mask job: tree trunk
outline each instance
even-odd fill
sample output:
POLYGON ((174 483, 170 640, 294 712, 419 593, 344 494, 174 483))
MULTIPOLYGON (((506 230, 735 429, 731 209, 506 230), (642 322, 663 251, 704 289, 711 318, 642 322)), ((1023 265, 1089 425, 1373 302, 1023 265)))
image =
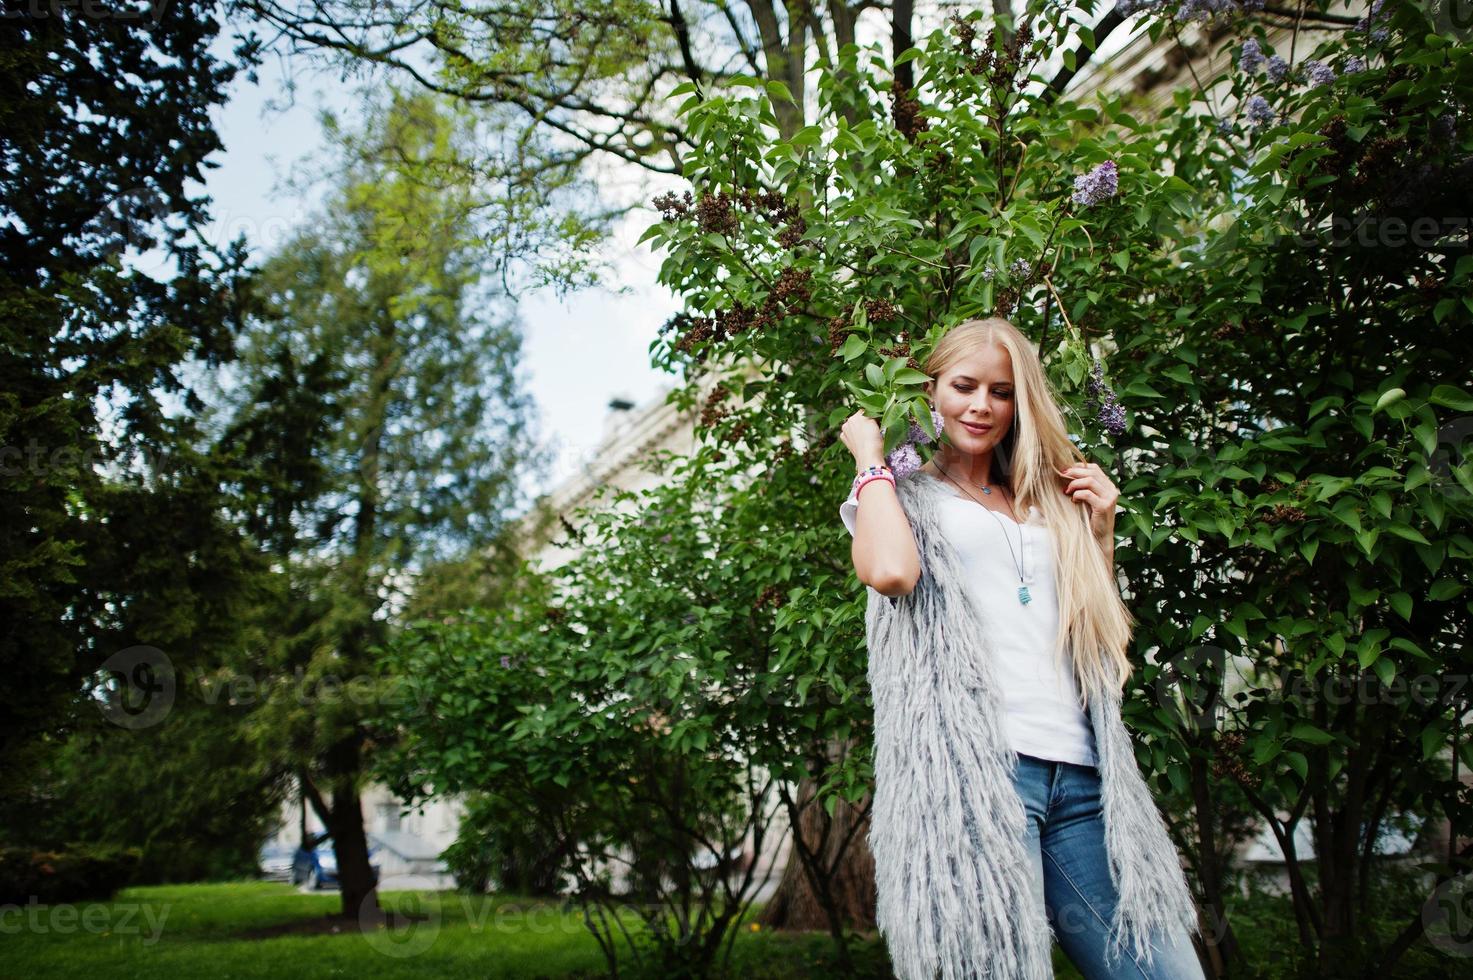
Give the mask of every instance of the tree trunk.
POLYGON ((304 776, 303 789, 332 841, 337 862, 339 887, 342 900, 340 915, 357 920, 364 913, 375 916, 379 914, 374 877, 369 858, 360 797, 357 786, 361 756, 357 735, 342 740, 330 748, 327 754, 332 780, 332 800, 330 808, 312 781, 304 776))
MULTIPOLYGON (((841 863, 835 870, 831 890, 842 920, 853 928, 866 931, 875 929, 876 901, 874 860, 867 845, 867 825, 854 832, 841 863)), ((806 873, 795 844, 791 844, 782 878, 759 918, 764 926, 787 929, 829 931, 829 921, 806 873)), ((860 811, 842 799, 835 806, 832 826, 819 859, 820 866, 834 867, 836 850, 848 835, 860 811)), ((815 783, 805 778, 798 786, 798 800, 802 806, 801 831, 810 850, 817 847, 821 839, 825 814, 819 805, 811 803, 815 783)))
POLYGON ((344 917, 356 919, 364 915, 375 916, 379 914, 374 877, 369 858, 360 798, 354 773, 335 778, 333 789, 334 847, 337 860, 339 885, 342 902, 341 913, 344 917))

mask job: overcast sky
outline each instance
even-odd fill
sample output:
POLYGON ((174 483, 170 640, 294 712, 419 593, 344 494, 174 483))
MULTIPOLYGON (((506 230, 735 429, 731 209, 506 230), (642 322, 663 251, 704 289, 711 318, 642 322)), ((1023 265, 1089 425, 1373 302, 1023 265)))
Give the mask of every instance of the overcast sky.
MULTIPOLYGON (((606 252, 616 264, 611 284, 629 288, 623 296, 606 289, 590 289, 558 299, 550 289, 527 295, 517 310, 523 333, 524 362, 521 371, 523 387, 537 403, 542 444, 556 453, 548 470, 523 484, 529 493, 544 491, 574 474, 592 455, 601 437, 610 399, 620 396, 640 404, 659 395, 673 379, 651 368, 648 350, 660 326, 678 307, 675 297, 655 280, 660 258, 634 243, 659 213, 647 208, 626 219, 606 252)), ((210 158, 220 166, 208 174, 206 188, 213 201, 214 240, 224 242, 244 233, 258 261, 270 252, 316 201, 279 186, 296 162, 322 149, 317 113, 324 106, 336 110, 345 124, 355 124, 351 94, 336 76, 294 68, 297 90, 293 100, 285 96, 283 64, 270 54, 258 69, 258 85, 238 74, 229 103, 214 114, 224 150, 210 158)), ((216 56, 227 57, 230 45, 217 44, 216 56)))

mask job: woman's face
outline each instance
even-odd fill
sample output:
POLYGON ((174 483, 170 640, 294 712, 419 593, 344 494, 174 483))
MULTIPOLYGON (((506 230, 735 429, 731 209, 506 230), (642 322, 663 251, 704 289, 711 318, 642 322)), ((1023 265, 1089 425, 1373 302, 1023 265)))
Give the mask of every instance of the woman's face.
POLYGON ((1006 348, 991 346, 976 351, 952 364, 936 381, 932 392, 933 406, 943 415, 945 431, 952 443, 962 452, 973 454, 989 450, 999 444, 1008 432, 1014 417, 1014 390, 1011 360, 1006 348))

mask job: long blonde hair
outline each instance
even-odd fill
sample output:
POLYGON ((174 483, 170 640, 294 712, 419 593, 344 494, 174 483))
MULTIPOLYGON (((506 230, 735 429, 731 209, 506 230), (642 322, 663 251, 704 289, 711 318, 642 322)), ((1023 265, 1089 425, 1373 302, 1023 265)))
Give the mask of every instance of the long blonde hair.
POLYGON ((1062 661, 1070 650, 1083 706, 1087 708, 1091 681, 1112 684, 1121 691, 1132 670, 1126 653, 1136 620, 1123 601, 1116 581, 1089 526, 1089 506, 1083 502, 1075 503, 1061 492, 1066 482, 1054 471, 1087 461, 1070 439, 1058 397, 1044 371, 1035 347, 1010 321, 997 316, 961 322, 946 331, 926 358, 922 368, 935 385, 956 361, 979 350, 1000 346, 1009 353, 1014 377, 1015 416, 997 451, 993 478, 1004 483, 1012 493, 1021 519, 1037 505, 1052 532, 1060 620, 1056 648, 1062 661))

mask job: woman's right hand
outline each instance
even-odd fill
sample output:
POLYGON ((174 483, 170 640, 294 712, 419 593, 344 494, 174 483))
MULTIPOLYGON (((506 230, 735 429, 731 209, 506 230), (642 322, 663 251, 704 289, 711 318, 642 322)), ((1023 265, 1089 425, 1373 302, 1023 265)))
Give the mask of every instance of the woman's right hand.
POLYGON ((846 420, 840 431, 840 438, 854 457, 859 468, 884 464, 884 436, 877 420, 864 414, 863 410, 858 410, 846 420))

